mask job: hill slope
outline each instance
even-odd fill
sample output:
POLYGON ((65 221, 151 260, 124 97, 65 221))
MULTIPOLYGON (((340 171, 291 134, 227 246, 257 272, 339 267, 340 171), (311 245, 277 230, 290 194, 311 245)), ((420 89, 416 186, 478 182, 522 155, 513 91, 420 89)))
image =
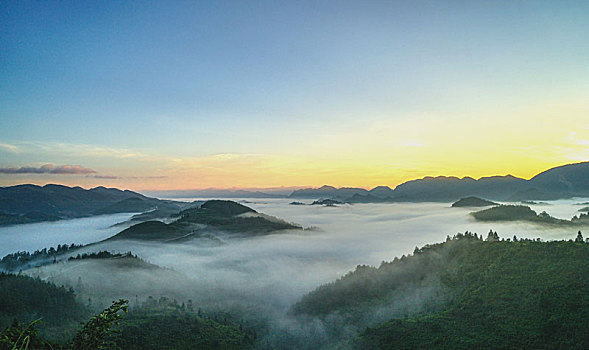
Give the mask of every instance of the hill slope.
POLYGON ((442 243, 415 250, 414 255, 383 264, 378 268, 362 266, 335 282, 323 286, 304 297, 292 310, 299 315, 312 315, 327 320, 341 320, 348 329, 353 323, 362 336, 359 342, 353 342, 354 346, 369 349, 471 349, 475 348, 496 349, 519 348, 524 349, 553 349, 557 348, 584 349, 589 346, 589 320, 586 316, 589 302, 589 244, 577 242, 540 242, 528 240, 513 242, 484 241, 468 233, 442 243), (390 320, 383 322, 382 318, 388 316, 390 320))
POLYGON ((110 188, 98 187, 87 190, 80 187, 71 187, 50 184, 45 186, 27 185, 20 185, 8 187, 0 187, 0 210, 3 214, 0 218, 0 225, 5 225, 45 221, 53 221, 63 218, 72 218, 103 214, 108 214, 126 212, 141 212, 151 208, 176 206, 180 210, 177 202, 165 201, 147 197, 135 192, 110 188))
POLYGON ((298 231, 301 227, 267 215, 261 214, 246 206, 232 201, 222 200, 210 200, 198 207, 184 210, 179 213, 179 218, 174 222, 167 224, 157 221, 148 221, 134 225, 118 233, 109 240, 128 239, 171 241, 199 236, 208 230, 212 230, 251 235, 271 233, 275 231, 293 229, 298 231))

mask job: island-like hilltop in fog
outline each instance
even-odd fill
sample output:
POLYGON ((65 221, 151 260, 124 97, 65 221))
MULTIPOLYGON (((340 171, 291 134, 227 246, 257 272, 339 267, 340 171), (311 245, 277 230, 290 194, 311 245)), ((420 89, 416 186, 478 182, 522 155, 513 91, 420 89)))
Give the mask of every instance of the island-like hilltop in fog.
POLYGON ((184 210, 175 215, 178 219, 168 224, 153 220, 136 224, 111 237, 110 240, 130 239, 141 240, 176 241, 197 238, 209 233, 211 230, 250 236, 269 233, 282 230, 301 230, 300 226, 293 224, 271 216, 259 213, 253 209, 233 201, 221 200, 209 200, 199 206, 184 210))

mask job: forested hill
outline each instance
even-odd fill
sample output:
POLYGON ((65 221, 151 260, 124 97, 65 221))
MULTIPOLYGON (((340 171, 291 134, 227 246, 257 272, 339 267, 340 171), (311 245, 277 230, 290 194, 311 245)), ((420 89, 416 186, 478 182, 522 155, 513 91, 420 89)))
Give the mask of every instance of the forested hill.
POLYGON ((8 187, 0 187, 0 225, 7 225, 47 221, 53 221, 65 218, 72 218, 96 215, 129 212, 142 212, 150 209, 161 208, 173 208, 178 211, 182 209, 181 203, 150 198, 132 191, 113 188, 98 187, 87 190, 80 187, 71 187, 52 184, 41 186, 27 184, 8 187))
POLYGON ((481 237, 468 233, 458 235, 444 243, 416 249, 413 255, 382 264, 379 268, 361 266, 335 282, 323 286, 305 296, 292 310, 301 317, 317 316, 325 320, 339 320, 349 328, 353 323, 358 331, 371 327, 362 333, 360 341, 352 340, 353 346, 369 349, 473 349, 477 348, 494 349, 589 349, 589 319, 586 314, 589 309, 589 244, 579 235, 575 241, 544 242, 513 239, 498 242, 496 233, 490 234, 486 242, 481 237))
POLYGON ((236 202, 225 200, 210 200, 197 207, 186 209, 175 215, 176 221, 168 224, 158 221, 148 221, 134 225, 122 231, 108 240, 116 240, 124 239, 143 240, 176 241, 196 238, 212 230, 245 235, 250 235, 266 234, 282 230, 299 230, 303 227, 274 217, 259 213, 253 209, 236 202))

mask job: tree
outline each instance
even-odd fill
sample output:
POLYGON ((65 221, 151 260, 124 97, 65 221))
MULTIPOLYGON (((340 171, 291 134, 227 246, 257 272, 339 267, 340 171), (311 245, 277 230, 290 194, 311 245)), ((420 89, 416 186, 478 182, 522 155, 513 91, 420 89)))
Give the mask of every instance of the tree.
POLYGON ((583 243, 584 240, 582 234, 580 230, 578 232, 577 238, 576 236, 575 242, 578 242, 583 243))
POLYGON ((116 349, 116 345, 112 338, 112 333, 111 329, 113 325, 119 325, 119 321, 122 317, 124 313, 127 313, 128 307, 128 301, 120 298, 118 301, 114 301, 112 305, 90 319, 76 335, 73 340, 71 346, 72 349, 88 350, 103 349, 116 349))

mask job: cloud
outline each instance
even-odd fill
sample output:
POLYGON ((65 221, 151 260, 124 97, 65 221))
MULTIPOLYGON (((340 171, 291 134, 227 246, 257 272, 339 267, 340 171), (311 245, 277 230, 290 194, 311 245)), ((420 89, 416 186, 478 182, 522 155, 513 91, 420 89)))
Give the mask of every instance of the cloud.
POLYGON ((92 169, 86 168, 79 165, 67 165, 55 166, 51 164, 46 164, 39 167, 28 166, 18 167, 0 167, 0 173, 3 174, 86 174, 97 173, 92 169))
POLYGON ((126 176, 106 175, 90 175, 88 176, 93 178, 100 179, 114 180, 123 179, 131 179, 135 180, 148 179, 160 179, 167 178, 167 176, 126 176))
POLYGON ((8 151, 13 153, 17 153, 20 151, 19 147, 16 146, 11 144, 5 143, 0 142, 0 150, 8 151))
POLYGON ((100 179, 121 179, 122 177, 111 175, 94 175, 93 178, 100 179))

